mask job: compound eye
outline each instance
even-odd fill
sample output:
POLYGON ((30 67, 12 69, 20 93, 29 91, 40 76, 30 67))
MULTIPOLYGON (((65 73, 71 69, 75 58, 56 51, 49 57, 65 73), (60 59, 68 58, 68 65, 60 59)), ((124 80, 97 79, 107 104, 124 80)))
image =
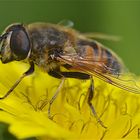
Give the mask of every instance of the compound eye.
POLYGON ((18 60, 21 60, 26 58, 30 49, 30 43, 27 33, 22 29, 16 29, 18 30, 14 30, 12 33, 10 40, 10 47, 12 52, 17 56, 18 60))

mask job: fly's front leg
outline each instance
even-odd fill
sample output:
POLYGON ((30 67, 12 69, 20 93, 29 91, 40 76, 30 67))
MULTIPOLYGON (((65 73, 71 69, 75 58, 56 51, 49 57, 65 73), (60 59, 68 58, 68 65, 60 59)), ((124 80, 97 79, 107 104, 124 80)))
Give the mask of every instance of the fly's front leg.
POLYGON ((93 106, 91 101, 92 101, 94 93, 94 82, 92 76, 91 78, 91 83, 89 89, 88 102, 88 104, 92 112, 96 119, 100 124, 102 127, 107 128, 100 119, 97 114, 94 108, 94 106, 93 106))
POLYGON ((9 94, 10 96, 10 94, 18 85, 22 80, 23 78, 27 76, 32 74, 34 71, 34 63, 32 62, 30 62, 30 68, 24 73, 23 74, 14 84, 9 90, 3 97, 0 97, 0 101, 1 99, 5 99, 9 94))

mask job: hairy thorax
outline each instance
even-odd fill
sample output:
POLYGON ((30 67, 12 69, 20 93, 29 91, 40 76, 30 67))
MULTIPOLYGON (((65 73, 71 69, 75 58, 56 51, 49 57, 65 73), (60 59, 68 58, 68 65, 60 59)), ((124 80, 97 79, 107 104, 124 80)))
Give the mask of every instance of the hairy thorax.
POLYGON ((32 61, 42 69, 47 72, 51 70, 55 69, 60 66, 60 62, 55 59, 58 53, 59 54, 60 54, 65 52, 65 50, 67 51, 68 48, 71 48, 71 50, 74 50, 75 42, 75 36, 74 36, 72 31, 68 33, 68 29, 62 28, 64 29, 60 29, 56 26, 52 25, 45 25, 38 28, 35 26, 30 29, 29 27, 29 31, 30 37, 32 47, 30 57, 30 61, 32 61), (55 57, 53 57, 54 55, 55 57))

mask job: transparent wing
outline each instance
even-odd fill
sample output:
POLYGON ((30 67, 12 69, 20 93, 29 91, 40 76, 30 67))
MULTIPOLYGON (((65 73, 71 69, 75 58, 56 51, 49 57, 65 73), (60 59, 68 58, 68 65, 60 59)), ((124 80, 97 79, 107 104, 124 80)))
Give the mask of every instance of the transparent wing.
POLYGON ((75 54, 72 55, 74 56, 70 55, 61 55, 56 59, 67 64, 71 65, 72 67, 72 69, 81 71, 97 77, 98 78, 108 83, 120 88, 128 91, 133 93, 140 94, 140 89, 139 85, 136 84, 135 78, 127 74, 123 73, 115 73, 115 70, 112 69, 105 65, 103 61, 102 62, 97 61, 93 61, 93 59, 92 58, 88 58, 86 59, 82 58, 75 54), (102 69, 105 69, 106 71, 106 73, 103 73, 102 69), (113 71, 114 71, 114 73, 110 73, 113 71))
POLYGON ((61 25, 69 28, 74 26, 74 23, 70 20, 65 19, 61 21, 57 24, 60 25, 61 25))
POLYGON ((98 39, 111 41, 116 41, 117 42, 121 40, 122 38, 119 36, 114 35, 110 35, 102 33, 95 32, 93 33, 84 33, 82 34, 88 38, 94 39, 98 39))
MULTIPOLYGON (((71 54, 64 54, 60 56, 65 60, 66 60, 70 61, 73 64, 74 64, 85 65, 93 70, 97 71, 101 73, 105 73, 110 74, 114 77, 118 77, 118 75, 123 75, 125 70, 125 73, 128 72, 127 70, 123 68, 124 69, 120 72, 119 73, 119 68, 123 66, 123 65, 120 61, 120 64, 117 64, 116 67, 112 68, 110 64, 113 64, 113 62, 116 62, 115 58, 104 55, 103 54, 101 59, 100 61, 100 56, 98 57, 99 56, 94 57, 96 58, 88 56, 84 57, 82 57, 78 55, 75 53, 71 54), (109 63, 109 65, 106 64, 107 60, 109 63)), ((74 67, 73 65, 72 66, 74 67)))

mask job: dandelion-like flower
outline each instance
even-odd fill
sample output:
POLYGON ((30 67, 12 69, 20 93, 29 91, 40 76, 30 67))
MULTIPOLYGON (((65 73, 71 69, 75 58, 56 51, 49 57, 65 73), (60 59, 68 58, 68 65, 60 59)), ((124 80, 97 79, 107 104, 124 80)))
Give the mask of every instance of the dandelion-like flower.
MULTIPOLYGON (((99 117, 107 128, 103 128, 97 121, 91 112, 90 108, 87 103, 87 97, 88 89, 90 84, 90 80, 83 81, 76 79, 67 79, 64 84, 58 96, 55 100, 51 106, 51 113, 52 117, 48 119, 48 114, 49 102, 56 91, 61 81, 50 76, 46 73, 41 72, 37 67, 36 72, 31 76, 25 78, 11 94, 5 99, 0 101, 0 121, 9 124, 9 132, 16 136, 19 139, 24 139, 32 137, 35 137, 40 140, 55 139, 94 139, 98 140, 103 139, 136 139, 140 136, 138 135, 140 126, 140 95, 132 94, 128 92, 113 86, 98 79, 94 77, 95 83, 95 93, 93 98, 92 103, 99 117)), ((4 65, 0 63, 0 90, 0 95, 3 96, 13 83, 27 68, 27 64, 15 62, 13 63, 4 65)))

